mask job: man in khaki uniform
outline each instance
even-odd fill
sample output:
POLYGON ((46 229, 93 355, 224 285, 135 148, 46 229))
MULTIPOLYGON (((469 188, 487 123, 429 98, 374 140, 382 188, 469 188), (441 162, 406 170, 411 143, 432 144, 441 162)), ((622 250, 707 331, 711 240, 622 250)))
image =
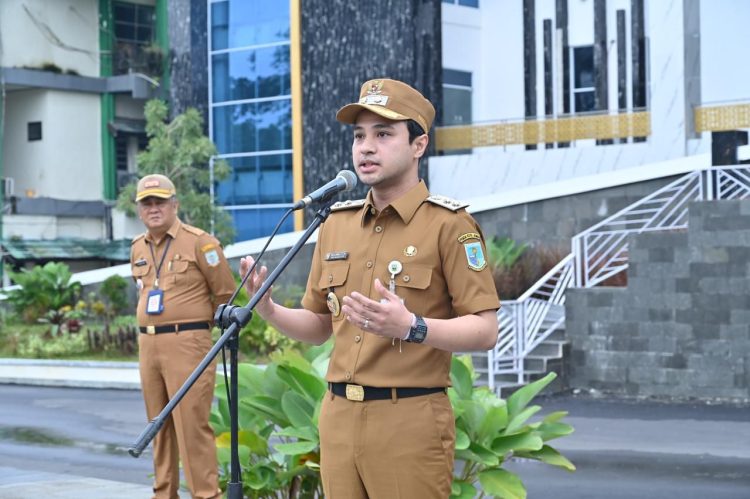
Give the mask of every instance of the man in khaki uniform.
MULTIPOLYGON (((330 391, 322 403, 320 415, 321 473, 327 499, 447 498, 450 494, 454 454, 455 432, 453 412, 444 388, 450 385, 451 352, 489 349, 495 345, 498 328, 496 314, 499 302, 486 260, 482 231, 460 202, 432 195, 418 176, 418 163, 428 147, 428 133, 435 114, 432 104, 413 88, 399 81, 378 78, 363 84, 358 102, 340 108, 336 119, 353 125, 352 160, 360 181, 371 187, 366 199, 335 204, 328 220, 320 229, 302 309, 288 309, 274 303, 268 293, 256 308, 263 318, 292 338, 319 344, 333 334, 335 343, 327 375, 330 391)), ((248 281, 248 292, 254 292, 268 275, 265 266, 248 281)), ((250 256, 241 261, 241 273, 245 273, 254 260, 250 256)))
MULTIPOLYGON (((177 214, 179 205, 173 183, 165 176, 156 174, 143 177, 138 183, 136 199, 138 215, 148 231, 134 239, 131 248, 132 273, 138 289, 139 356, 141 381, 148 420, 156 417, 212 347, 211 329, 214 312, 218 304, 226 303, 235 288, 234 278, 217 240, 202 230, 180 222, 177 214)), ((194 499, 219 498, 218 471, 214 434, 208 422, 215 381, 215 364, 211 364, 177 406, 154 440, 154 499, 178 499, 180 458, 188 486, 194 499)))

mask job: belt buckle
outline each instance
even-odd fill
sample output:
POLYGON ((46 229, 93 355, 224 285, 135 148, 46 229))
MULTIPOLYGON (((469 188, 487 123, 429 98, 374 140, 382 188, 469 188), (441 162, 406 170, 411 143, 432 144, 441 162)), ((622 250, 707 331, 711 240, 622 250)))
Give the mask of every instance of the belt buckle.
POLYGON ((359 385, 350 384, 346 384, 346 398, 351 401, 356 401, 360 402, 364 401, 364 388, 359 385))
POLYGON ((151 325, 147 326, 146 327, 146 333, 150 335, 155 335, 156 333, 155 326, 151 325))

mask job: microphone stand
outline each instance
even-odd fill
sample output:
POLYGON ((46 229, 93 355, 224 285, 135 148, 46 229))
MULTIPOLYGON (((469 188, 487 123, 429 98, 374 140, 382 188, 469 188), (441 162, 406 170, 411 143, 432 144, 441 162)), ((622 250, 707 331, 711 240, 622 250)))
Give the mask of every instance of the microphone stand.
POLYGON ((252 319, 252 310, 289 264, 312 234, 329 217, 331 204, 329 200, 315 215, 314 219, 300 238, 288 252, 254 295, 245 306, 241 307, 228 304, 223 304, 218 307, 214 319, 216 325, 226 329, 219 339, 160 413, 148 423, 128 452, 133 457, 139 457, 164 424, 174 409, 226 343, 230 351, 230 433, 231 441, 230 480, 227 487, 227 499, 243 499, 243 492, 238 447, 238 347, 239 331, 252 319))

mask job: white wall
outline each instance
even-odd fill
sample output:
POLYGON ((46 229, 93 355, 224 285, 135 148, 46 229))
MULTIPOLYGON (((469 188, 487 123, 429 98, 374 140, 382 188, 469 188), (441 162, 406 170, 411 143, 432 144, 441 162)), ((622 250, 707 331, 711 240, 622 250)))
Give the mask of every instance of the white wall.
POLYGON ((83 76, 99 76, 99 59, 98 0, 1 0, 0 5, 0 66, 11 67, 39 67, 45 64, 54 64, 64 71, 72 70, 83 76))
POLYGON ((62 238, 102 239, 106 237, 106 233, 103 221, 99 218, 83 217, 64 217, 29 215, 3 215, 3 238, 18 237, 24 239, 36 239, 49 240, 62 238))
POLYGON ((146 231, 142 221, 135 217, 128 217, 124 212, 112 209, 112 225, 113 239, 131 239, 140 234, 146 231))
POLYGON ((750 101, 750 3, 746 0, 702 0, 700 8, 701 28, 701 81, 702 103, 707 104, 741 100, 745 102, 750 101))
POLYGON ((23 195, 28 189, 37 196, 71 200, 101 200, 103 196, 103 187, 100 130, 100 97, 95 94, 41 90, 9 91, 6 96, 6 117, 3 156, 4 176, 14 178, 16 194, 23 195), (29 142, 27 138, 27 122, 42 121, 42 140, 29 142))

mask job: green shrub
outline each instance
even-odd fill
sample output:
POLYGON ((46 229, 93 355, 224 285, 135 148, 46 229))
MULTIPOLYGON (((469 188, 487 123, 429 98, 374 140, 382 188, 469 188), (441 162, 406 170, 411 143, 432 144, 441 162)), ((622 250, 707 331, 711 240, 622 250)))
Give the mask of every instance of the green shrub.
POLYGON ((43 266, 35 266, 31 270, 23 269, 19 272, 9 272, 9 276, 19 287, 8 292, 8 300, 15 312, 21 316, 25 322, 32 323, 52 312, 52 317, 47 317, 53 324, 60 324, 64 317, 63 307, 74 308, 80 295, 82 285, 78 282, 71 282, 72 274, 66 264, 62 263, 49 262, 43 266))
POLYGON ((70 334, 62 335, 51 340, 40 335, 36 334, 28 334, 19 338, 19 341, 16 348, 19 356, 25 358, 39 358, 44 359, 49 358, 68 357, 86 353, 89 349, 88 342, 86 336, 82 334, 70 334))
POLYGON ((108 305, 110 318, 116 316, 126 311, 129 306, 127 291, 129 284, 126 279, 119 275, 111 275, 102 282, 99 292, 105 299, 108 305))

